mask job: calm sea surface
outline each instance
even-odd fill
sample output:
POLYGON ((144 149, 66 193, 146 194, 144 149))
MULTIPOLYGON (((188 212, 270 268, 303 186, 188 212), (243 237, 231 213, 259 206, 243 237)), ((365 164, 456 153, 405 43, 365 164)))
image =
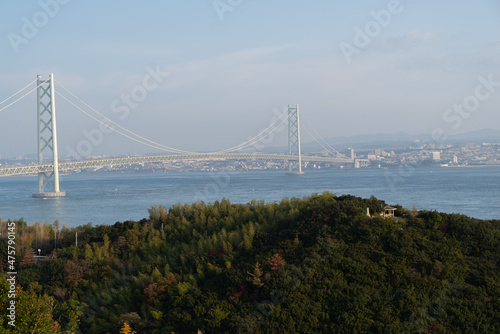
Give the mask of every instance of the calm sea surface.
POLYGON ((481 219, 500 219, 500 168, 494 167, 478 168, 432 168, 408 170, 391 170, 377 169, 308 171, 303 176, 291 176, 282 171, 257 171, 233 173, 175 173, 73 175, 61 176, 61 190, 67 192, 67 197, 55 199, 36 199, 31 197, 31 193, 37 190, 37 177, 0 177, 0 216, 3 220, 24 218, 28 223, 39 222, 52 223, 56 220, 70 228, 91 222, 95 225, 112 224, 117 221, 138 220, 148 217, 148 208, 156 204, 162 204, 168 207, 176 203, 191 203, 197 201, 211 202, 224 197, 234 202, 245 203, 255 199, 268 201, 278 201, 285 197, 297 197, 329 191, 338 195, 347 194, 363 197, 375 196, 391 204, 400 204, 404 207, 460 213, 481 219))

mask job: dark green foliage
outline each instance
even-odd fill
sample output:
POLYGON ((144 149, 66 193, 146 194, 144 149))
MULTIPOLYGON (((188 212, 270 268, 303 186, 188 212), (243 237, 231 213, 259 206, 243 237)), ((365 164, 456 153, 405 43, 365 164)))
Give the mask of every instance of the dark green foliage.
MULTIPOLYGON (((152 207, 149 220, 94 227, 90 225, 80 227, 78 248, 74 244, 75 230, 61 231, 53 258, 43 263, 25 264, 19 271, 19 283, 34 295, 51 295, 55 302, 53 317, 61 324, 61 330, 89 333, 118 333, 126 321, 136 333, 196 333, 199 328, 204 333, 493 333, 500 332, 500 222, 475 220, 461 215, 422 211, 417 214, 398 207, 400 220, 377 216, 386 204, 374 198, 363 199, 347 195, 339 197, 325 192, 302 199, 284 199, 279 204, 256 201, 246 204, 232 204, 226 199, 210 204, 175 205, 167 210, 161 206, 152 207), (373 218, 366 217, 367 206, 373 218)), ((55 246, 46 240, 44 245, 51 249, 55 246)), ((27 245, 32 240, 25 235, 27 245)))

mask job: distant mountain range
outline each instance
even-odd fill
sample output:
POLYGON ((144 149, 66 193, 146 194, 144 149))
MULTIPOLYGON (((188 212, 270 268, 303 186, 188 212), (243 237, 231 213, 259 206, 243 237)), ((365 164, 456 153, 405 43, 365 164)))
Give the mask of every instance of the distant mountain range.
MULTIPOLYGON (((337 150, 342 150, 348 148, 367 148, 365 149, 376 148, 380 149, 387 148, 397 148, 422 145, 426 143, 432 143, 432 137, 428 134, 410 134, 402 132, 391 134, 374 134, 358 135, 349 137, 343 136, 328 138, 324 140, 337 150)), ((479 144, 485 142, 500 143, 500 130, 490 129, 483 129, 460 134, 447 136, 443 143, 455 145, 465 144, 471 142, 479 144)), ((321 149, 321 146, 315 142, 302 143, 302 150, 307 151, 321 149)))

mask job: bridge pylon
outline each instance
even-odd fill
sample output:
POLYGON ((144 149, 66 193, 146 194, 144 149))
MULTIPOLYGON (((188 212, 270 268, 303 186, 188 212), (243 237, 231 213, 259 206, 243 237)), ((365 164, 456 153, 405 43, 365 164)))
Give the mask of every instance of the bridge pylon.
POLYGON ((55 101, 54 78, 52 73, 48 80, 43 80, 39 74, 37 77, 37 111, 38 165, 44 165, 44 153, 46 152, 51 155, 53 160, 52 167, 50 172, 38 172, 38 192, 33 193, 33 197, 40 198, 64 197, 66 194, 60 191, 59 186, 58 152, 57 147, 56 114, 55 101), (49 185, 53 187, 53 191, 45 191, 45 187, 49 185))
POLYGON ((301 148, 300 139, 300 131, 299 110, 299 106, 291 107, 289 104, 288 109, 288 155, 297 154, 298 156, 298 170, 294 170, 293 165, 297 164, 292 161, 288 161, 289 167, 289 174, 296 175, 301 175, 305 173, 302 170, 301 148))

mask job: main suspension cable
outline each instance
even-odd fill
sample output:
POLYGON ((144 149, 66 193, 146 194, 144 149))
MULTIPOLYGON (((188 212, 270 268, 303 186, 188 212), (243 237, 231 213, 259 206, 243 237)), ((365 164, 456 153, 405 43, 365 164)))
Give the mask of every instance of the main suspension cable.
MULTIPOLYGON (((287 121, 287 118, 286 118, 282 120, 280 124, 277 125, 274 129, 263 136, 256 139, 250 142, 251 141, 248 141, 241 144, 245 144, 246 143, 246 145, 237 148, 237 149, 230 151, 219 151, 222 153, 230 153, 230 152, 243 149, 253 145, 267 137, 271 134, 278 128, 286 121, 287 121)), ((218 153, 220 152, 215 152, 218 153)))
POLYGON ((325 150, 330 151, 330 153, 337 156, 338 157, 345 157, 344 155, 340 153, 327 142, 326 141, 319 133, 309 121, 303 112, 301 112, 301 114, 306 122, 308 123, 311 128, 318 136, 324 143, 324 144, 330 148, 331 149, 328 149, 316 139, 314 135, 313 136, 305 126, 305 128, 307 132, 311 135, 316 142, 322 146, 325 150))
MULTIPOLYGON (((57 94, 65 100, 83 113, 90 117, 99 123, 112 130, 125 137, 141 144, 144 145, 160 150, 165 151, 172 153, 180 153, 173 149, 169 149, 153 145, 146 142, 141 141, 114 128, 100 120, 96 117, 87 112, 68 99, 60 93, 56 91, 57 94)), ((186 152, 188 154, 192 152, 186 152)))
MULTIPOLYGON (((188 154, 192 152, 181 150, 166 146, 148 139, 123 127, 102 114, 90 106, 59 82, 56 80, 57 83, 65 90, 75 98, 83 104, 102 117, 123 130, 135 136, 156 146, 165 148, 174 152, 180 153, 184 153, 188 154)), ((285 110, 278 118, 278 119, 265 129, 255 136, 244 142, 236 146, 225 149, 219 151, 207 153, 209 154, 213 154, 228 153, 240 150, 247 147, 252 145, 259 141, 268 136, 267 134, 265 137, 259 138, 261 135, 273 127, 283 116, 286 112, 285 110)), ((275 131, 276 127, 270 132, 275 131)))
MULTIPOLYGON (((112 124, 129 133, 130 134, 139 138, 156 146, 165 148, 167 150, 178 153, 182 153, 186 154, 193 153, 191 152, 182 150, 166 146, 148 139, 142 136, 127 129, 115 122, 110 119, 98 111, 93 108, 58 82, 56 81, 59 85, 60 86, 74 97, 79 101, 96 113, 108 121, 112 124)), ((114 129, 111 126, 110 129, 114 129)))
POLYGON ((274 126, 283 116, 288 111, 284 111, 271 125, 266 128, 262 130, 255 136, 240 144, 230 148, 215 152, 213 153, 228 153, 240 150, 247 147, 252 145, 260 141, 268 136, 281 126, 286 120, 286 117, 279 125, 275 126, 274 126), (261 137, 264 133, 268 131, 269 130, 271 131, 268 133, 263 137, 261 137))
POLYGON ((31 82, 27 85, 17 92, 11 95, 11 96, 4 100, 0 102, 0 105, 12 98, 16 95, 18 94, 30 86, 35 82, 38 80, 36 78, 35 80, 31 82))
POLYGON ((6 109, 19 101, 37 89, 44 84, 49 81, 49 79, 43 82, 39 85, 31 90, 27 93, 22 96, 9 104, 1 108, 0 107, 0 112, 6 109))

